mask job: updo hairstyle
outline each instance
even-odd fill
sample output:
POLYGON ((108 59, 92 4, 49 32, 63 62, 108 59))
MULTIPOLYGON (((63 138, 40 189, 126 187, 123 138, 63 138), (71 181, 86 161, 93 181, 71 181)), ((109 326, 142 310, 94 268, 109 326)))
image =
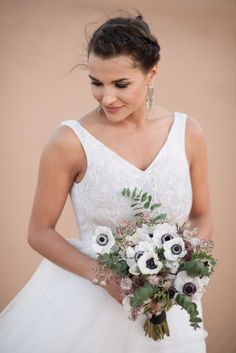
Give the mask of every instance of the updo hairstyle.
POLYGON ((120 55, 130 55, 134 60, 134 65, 140 67, 146 74, 160 59, 160 47, 158 41, 151 33, 148 24, 143 19, 142 15, 140 13, 138 16, 132 17, 114 17, 108 20, 95 30, 88 44, 87 51, 87 56, 93 54, 102 58, 105 59, 111 58, 120 55))

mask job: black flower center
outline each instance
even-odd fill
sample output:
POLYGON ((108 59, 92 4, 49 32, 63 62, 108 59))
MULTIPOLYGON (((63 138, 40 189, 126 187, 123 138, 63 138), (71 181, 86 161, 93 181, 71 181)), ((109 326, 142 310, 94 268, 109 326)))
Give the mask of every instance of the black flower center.
POLYGON ((183 289, 183 293, 189 296, 191 296, 195 293, 197 289, 194 283, 190 282, 188 282, 184 284, 183 289))
POLYGON ((106 244, 109 242, 109 238, 107 234, 99 234, 99 236, 97 238, 97 243, 102 246, 108 245, 106 244))
POLYGON ((147 260, 146 263, 147 268, 152 269, 158 268, 157 267, 157 266, 154 260, 154 258, 151 258, 147 260))
POLYGON ((178 255, 179 254, 182 252, 182 247, 178 244, 174 244, 173 246, 172 244, 171 250, 172 254, 178 255))
POLYGON ((144 251, 137 251, 134 256, 134 260, 137 262, 139 258, 143 255, 144 251))
POLYGON ((153 238, 153 233, 149 233, 149 237, 152 238, 153 238))
POLYGON ((175 288, 173 287, 171 287, 171 289, 170 287, 168 291, 170 298, 174 298, 176 292, 177 292, 175 288))
POLYGON ((161 238, 161 242, 163 243, 172 239, 173 239, 173 236, 171 234, 165 233, 167 234, 163 234, 161 238))

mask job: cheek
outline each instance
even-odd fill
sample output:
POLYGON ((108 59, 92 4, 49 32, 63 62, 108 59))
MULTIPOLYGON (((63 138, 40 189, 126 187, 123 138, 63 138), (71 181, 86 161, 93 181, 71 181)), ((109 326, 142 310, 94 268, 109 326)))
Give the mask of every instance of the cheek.
POLYGON ((132 101, 137 103, 138 104, 146 98, 146 90, 144 89, 144 85, 140 87, 140 85, 136 85, 138 86, 133 86, 132 89, 131 89, 124 94, 124 95, 126 98, 126 100, 131 102, 132 101))
POLYGON ((101 100, 102 96, 102 94, 101 90, 100 90, 96 87, 92 86, 91 88, 92 96, 97 100, 101 100))

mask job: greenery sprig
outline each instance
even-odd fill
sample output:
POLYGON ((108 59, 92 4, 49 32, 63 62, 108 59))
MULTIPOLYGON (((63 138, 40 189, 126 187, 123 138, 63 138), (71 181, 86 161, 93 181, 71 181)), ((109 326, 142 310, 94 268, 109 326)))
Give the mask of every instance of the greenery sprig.
POLYGON ((203 276, 209 276, 209 268, 200 260, 194 259, 180 264, 179 269, 179 271, 186 271, 187 273, 190 277, 203 276))
MULTIPOLYGON (((135 201, 135 202, 131 204, 131 208, 135 211, 139 211, 135 213, 136 217, 143 214, 144 211, 150 211, 150 214, 156 209, 160 207, 162 205, 159 203, 152 203, 152 196, 146 192, 144 192, 141 188, 139 191, 137 187, 136 187, 132 190, 129 188, 124 188, 121 192, 123 196, 130 198, 135 201)), ((161 222, 165 221, 167 216, 166 213, 161 213, 156 216, 152 218, 151 219, 151 223, 155 224, 161 222)))
POLYGON ((141 305, 146 300, 153 296, 158 290, 158 289, 154 287, 150 284, 149 283, 145 283, 142 287, 140 287, 134 291, 133 296, 130 301, 130 305, 133 307, 137 307, 141 305))
POLYGON ((211 254, 204 252, 193 253, 192 258, 193 260, 197 260, 201 261, 208 270, 208 272, 207 276, 208 276, 212 275, 214 271, 214 267, 217 265, 217 261, 211 254))
POLYGON ((119 255, 120 254, 112 253, 108 253, 110 254, 105 254, 99 257, 99 260, 105 265, 109 268, 111 269, 120 276, 123 277, 127 276, 129 273, 129 268, 125 260, 121 259, 119 255))
POLYGON ((200 327, 199 323, 202 322, 202 319, 198 316, 199 314, 196 303, 193 303, 191 298, 186 295, 178 293, 175 298, 176 302, 183 308, 187 311, 190 316, 190 325, 194 327, 194 329, 196 329, 200 327))

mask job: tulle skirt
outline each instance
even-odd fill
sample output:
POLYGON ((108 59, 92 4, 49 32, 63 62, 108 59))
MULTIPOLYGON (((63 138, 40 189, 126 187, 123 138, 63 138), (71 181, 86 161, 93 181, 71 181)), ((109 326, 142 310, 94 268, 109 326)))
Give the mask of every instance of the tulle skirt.
MULTIPOLYGON (((145 321, 145 316, 140 317, 135 321, 130 321, 123 306, 110 297, 104 289, 94 285, 89 281, 63 269, 44 258, 31 278, 16 296, 5 308, 0 315, 0 353, 7 353, 134 353, 206 353, 205 337, 208 335, 201 323, 201 328, 194 330, 189 324, 189 317, 187 313, 176 305, 167 312, 167 319, 171 335, 160 342, 156 342, 144 334, 143 326, 145 321)), ((66 239, 73 245, 82 250, 79 239, 66 239)), ((200 315, 202 318, 202 308, 200 300, 197 304, 200 315)))

